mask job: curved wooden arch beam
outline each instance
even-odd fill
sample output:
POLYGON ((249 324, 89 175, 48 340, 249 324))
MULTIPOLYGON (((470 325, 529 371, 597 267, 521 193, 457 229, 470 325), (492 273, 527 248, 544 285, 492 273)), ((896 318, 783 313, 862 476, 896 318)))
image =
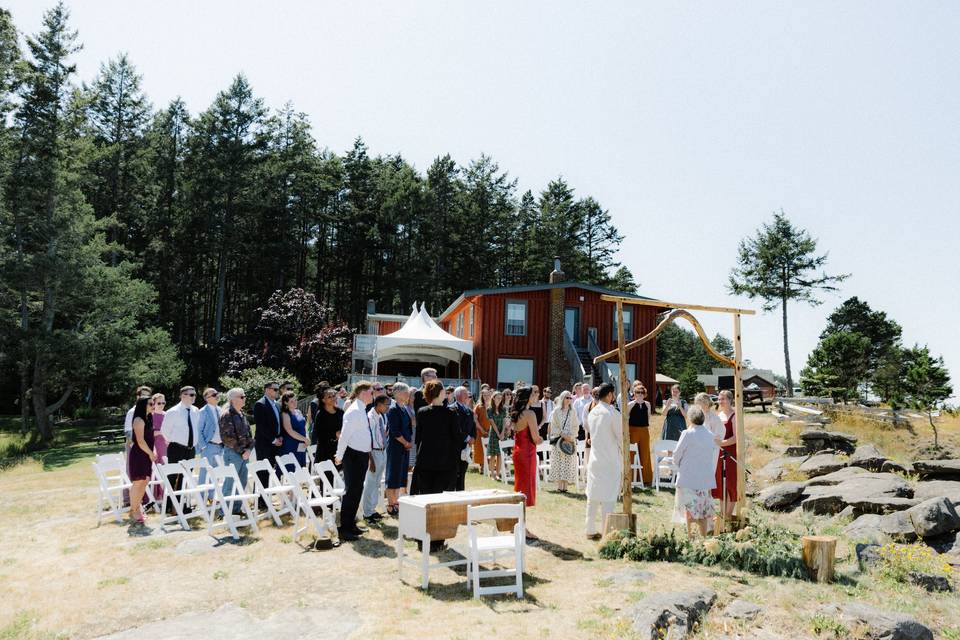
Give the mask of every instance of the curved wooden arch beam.
MULTIPOLYGON (((645 344, 661 333, 672 323, 679 318, 685 319, 692 325, 708 354, 715 359, 728 366, 736 368, 736 363, 734 359, 722 355, 714 349, 701 325, 693 315, 684 309, 676 309, 668 314, 652 331, 644 336, 626 344, 624 350, 629 350, 645 344)), ((618 348, 598 356, 593 360, 594 365, 618 355, 618 348)))

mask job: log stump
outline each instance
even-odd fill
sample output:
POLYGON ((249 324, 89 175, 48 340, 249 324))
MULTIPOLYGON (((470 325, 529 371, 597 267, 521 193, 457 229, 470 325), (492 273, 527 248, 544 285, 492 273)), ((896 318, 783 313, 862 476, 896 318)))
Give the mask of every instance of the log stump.
POLYGON ((612 532, 622 530, 628 530, 636 534, 636 514, 612 513, 607 515, 604 520, 603 533, 603 537, 612 532))
POLYGON ((802 541, 802 558, 813 580, 822 583, 827 583, 832 581, 834 574, 834 563, 837 538, 833 536, 803 536, 802 541))

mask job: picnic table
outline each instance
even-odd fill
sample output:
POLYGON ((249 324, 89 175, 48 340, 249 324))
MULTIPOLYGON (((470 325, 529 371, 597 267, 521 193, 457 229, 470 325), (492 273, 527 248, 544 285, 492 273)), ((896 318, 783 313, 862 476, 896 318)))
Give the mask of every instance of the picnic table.
POLYGON ((115 442, 120 442, 124 441, 126 437, 122 426, 118 427, 101 428, 98 432, 95 438, 96 444, 111 444, 115 442))

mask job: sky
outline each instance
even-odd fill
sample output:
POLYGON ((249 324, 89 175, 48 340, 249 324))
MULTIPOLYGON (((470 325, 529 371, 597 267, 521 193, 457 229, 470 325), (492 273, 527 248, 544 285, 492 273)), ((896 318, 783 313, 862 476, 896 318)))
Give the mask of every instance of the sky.
MULTIPOLYGON (((960 2, 770 2, 758 3, 501 1, 465 2, 161 2, 68 1, 84 49, 76 57, 80 79, 92 80, 102 62, 125 51, 144 76, 143 87, 156 106, 181 95, 193 114, 204 110, 239 71, 247 74, 257 94, 275 108, 289 101, 310 116, 319 144, 344 153, 360 135, 374 154, 400 153, 423 172, 435 157, 447 153, 462 164, 487 153, 519 181, 519 188, 537 191, 561 175, 583 196, 593 196, 606 208, 625 237, 618 259, 635 273, 642 294, 670 301, 761 309, 759 302, 729 295, 724 288, 740 242, 780 210, 819 240, 818 250, 829 254, 827 272, 852 274, 837 293, 824 295, 821 307, 790 307, 790 346, 795 380, 833 308, 854 294, 902 324, 905 344, 922 343, 944 357, 960 388, 958 249, 960 214, 960 2)), ((743 318, 744 355, 756 366, 784 372, 781 316, 775 312, 743 318)), ((36 33, 48 1, 18 0, 6 3, 22 33, 36 33)), ((729 315, 698 313, 707 332, 733 333, 729 315)))

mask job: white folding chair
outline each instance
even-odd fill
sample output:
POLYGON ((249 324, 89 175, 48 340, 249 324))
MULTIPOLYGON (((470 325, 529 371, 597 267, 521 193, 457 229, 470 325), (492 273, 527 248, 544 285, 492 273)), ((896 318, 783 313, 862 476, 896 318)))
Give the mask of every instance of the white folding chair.
POLYGON ((301 533, 312 526, 319 537, 329 536, 334 537, 336 529, 336 523, 335 510, 339 508, 339 498, 324 495, 308 472, 300 466, 291 472, 285 467, 280 467, 284 475, 285 482, 292 487, 294 499, 296 504, 296 517, 293 540, 297 541, 301 533), (318 519, 314 508, 320 508, 321 515, 318 519), (301 527, 301 516, 305 517, 306 523, 301 527))
POLYGON ((634 488, 644 488, 644 484, 642 478, 642 466, 640 458, 639 447, 636 443, 630 444, 632 478, 631 487, 634 488))
POLYGON ((482 471, 483 476, 490 476, 490 471, 488 461, 488 445, 489 437, 481 437, 480 440, 483 452, 482 471))
POLYGON ((653 443, 652 450, 654 461, 654 488, 659 491, 660 486, 675 487, 676 477, 676 468, 673 462, 673 452, 676 448, 678 442, 674 440, 658 440, 653 443), (664 483, 663 476, 665 475, 667 479, 664 483))
POLYGON ((293 453, 288 453, 281 456, 278 456, 276 460, 277 468, 284 470, 294 470, 303 468, 293 453))
POLYGON ((553 447, 547 439, 536 446, 536 451, 538 455, 538 473, 537 477, 538 481, 547 482, 549 477, 550 467, 550 460, 552 455, 553 447))
POLYGON ((520 599, 523 595, 523 571, 525 559, 525 543, 524 503, 514 504, 493 504, 467 507, 467 522, 469 545, 469 553, 467 569, 468 584, 472 581, 473 595, 476 599, 483 595, 513 593, 520 599), (478 534, 477 523, 485 521, 494 521, 498 519, 517 519, 512 533, 504 535, 495 535, 482 537, 478 534), (514 568, 485 570, 480 569, 480 563, 484 561, 496 562, 497 557, 503 555, 514 555, 514 568), (479 584, 482 578, 506 577, 511 576, 515 578, 514 585, 507 585, 483 587, 479 584))
POLYGON ((307 446, 306 453, 306 467, 309 473, 314 476, 314 468, 315 464, 314 460, 316 455, 317 445, 313 444, 307 446))
POLYGON ((166 463, 156 465, 157 472, 163 482, 164 494, 163 507, 162 511, 166 512, 166 507, 168 502, 173 506, 175 515, 165 517, 161 524, 165 525, 175 521, 185 530, 191 530, 188 521, 193 518, 201 518, 209 525, 211 516, 207 508, 205 497, 207 492, 213 488, 212 484, 198 485, 192 473, 187 470, 182 463, 166 463), (171 477, 176 475, 182 476, 181 489, 174 491, 171 477), (187 510, 192 507, 192 511, 187 510))
POLYGON ((502 482, 506 484, 513 483, 514 479, 513 474, 513 469, 512 450, 515 444, 513 439, 501 440, 500 473, 502 482))
POLYGON ((293 497, 293 489, 291 485, 281 483, 277 476, 273 467, 266 459, 248 465, 248 478, 252 478, 254 491, 266 505, 266 511, 257 514, 257 519, 271 517, 277 527, 283 526, 281 516, 286 514, 295 515, 295 509, 293 497), (261 472, 267 475, 267 486, 264 486, 259 476, 261 472), (273 496, 279 496, 280 504, 279 509, 274 503, 273 496))
POLYGON ((327 459, 317 463, 316 468, 319 476, 322 480, 324 491, 324 495, 340 498, 345 494, 345 485, 342 476, 332 460, 327 459), (333 480, 332 485, 327 474, 329 473, 333 480))
POLYGON ((581 484, 586 482, 586 444, 585 440, 577 440, 576 445, 577 465, 576 484, 576 488, 579 492, 581 484))
POLYGON ((207 472, 207 477, 214 486, 215 496, 211 509, 214 513, 219 506, 222 516, 222 522, 215 522, 212 516, 208 521, 208 534, 212 536, 214 528, 224 526, 229 529, 234 540, 240 539, 238 527, 248 526, 254 533, 258 532, 256 513, 256 501, 259 496, 255 493, 246 493, 240 482, 236 469, 233 465, 216 466, 207 472), (245 517, 233 513, 234 507, 238 503, 245 517), (231 488, 229 493, 224 493, 224 486, 227 480, 231 480, 231 488))
POLYGON ((127 474, 125 460, 122 453, 97 455, 93 464, 98 481, 99 488, 98 509, 98 527, 101 523, 103 515, 107 513, 112 514, 116 522, 121 523, 123 519, 123 514, 129 511, 130 507, 124 505, 124 490, 128 491, 133 486, 127 474))

